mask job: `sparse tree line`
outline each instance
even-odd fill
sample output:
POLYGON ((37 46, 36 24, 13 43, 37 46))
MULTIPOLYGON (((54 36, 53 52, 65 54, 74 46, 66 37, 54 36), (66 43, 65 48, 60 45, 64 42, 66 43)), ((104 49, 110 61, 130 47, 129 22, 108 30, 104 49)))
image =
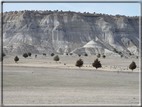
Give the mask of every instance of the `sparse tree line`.
POLYGON ((66 13, 70 12, 68 13, 77 13, 85 15, 89 15, 93 16, 94 15, 107 16, 113 16, 120 17, 124 17, 133 18, 131 19, 135 18, 139 18, 139 16, 128 16, 122 15, 116 14, 118 15, 112 15, 99 13, 93 12, 94 13, 84 12, 80 13, 82 12, 76 12, 68 10, 70 11, 65 11, 59 10, 61 11, 57 10, 52 10, 54 11, 48 10, 25 10, 23 11, 14 11, 4 12, 4 14, 7 13, 16 14, 21 13, 19 14, 24 13, 29 13, 27 14, 34 13, 43 13, 44 14, 56 12, 61 12, 62 14, 62 12, 66 13))
MULTIPOLYGON (((93 61, 95 62, 92 63, 92 66, 96 68, 96 69, 102 67, 102 66, 99 60, 97 59, 93 61)), ((82 67, 84 62, 82 61, 84 60, 81 59, 77 60, 76 65, 76 66, 80 68, 81 67, 82 67)))
MULTIPOLYGON (((94 62, 92 64, 92 66, 96 68, 97 70, 97 68, 101 68, 102 66, 102 65, 98 59, 94 60, 94 62)), ((75 65, 80 68, 81 67, 82 67, 84 63, 82 59, 81 59, 77 60, 77 61, 75 65)), ((135 62, 133 60, 132 62, 129 66, 129 69, 133 70, 132 71, 137 67, 135 62)))
MULTIPOLYGON (((101 56, 99 53, 97 56, 97 59, 93 61, 95 62, 92 63, 92 66, 96 68, 97 70, 97 68, 101 68, 102 66, 102 65, 98 59, 98 58, 102 57, 101 56)), ((79 59, 79 61, 78 59, 75 65, 75 66, 79 67, 79 68, 83 66, 84 63, 82 59, 79 59)), ((132 71, 137 67, 135 62, 133 60, 132 62, 129 66, 129 69, 133 70, 132 71)), ((32 54, 29 52, 28 53, 24 53, 23 56, 24 58, 31 57, 32 54)), ((55 60, 56 62, 60 60, 59 56, 57 55, 53 58, 54 62, 55 60)), ((15 56, 14 61, 17 63, 19 60, 18 56, 15 56)), ((3 57, 7 56, 6 55, 5 53, 2 53, 2 59, 3 61, 3 57)), ((54 55, 54 53, 49 54, 51 55, 52 58, 54 55)), ((84 56, 88 56, 87 52, 86 54, 85 52, 84 56)), ((43 56, 46 56, 45 52, 44 54, 43 52, 43 56)), ((104 58, 107 56, 103 55, 102 56, 104 58)), ((35 58, 37 58, 37 55, 35 55, 35 58)), ((78 54, 79 57, 82 55, 78 54)), ((68 55, 68 53, 65 54, 68 55)), ((72 55, 72 53, 69 54, 72 55)))
MULTIPOLYGON (((101 54, 99 54, 98 53, 97 58, 100 58, 101 56, 101 54)), ((104 55, 102 55, 102 58, 106 58, 106 56, 104 55)), ((88 56, 87 52, 86 54, 85 52, 84 56, 88 56)), ((81 55, 82 54, 78 54, 79 58, 81 55)))
MULTIPOLYGON (((102 67, 102 66, 99 60, 97 59, 93 61, 95 62, 92 63, 92 66, 96 68, 96 69, 102 67)), ((84 62, 82 61, 84 60, 81 59, 77 60, 76 65, 76 66, 80 68, 81 67, 82 67, 84 62)))

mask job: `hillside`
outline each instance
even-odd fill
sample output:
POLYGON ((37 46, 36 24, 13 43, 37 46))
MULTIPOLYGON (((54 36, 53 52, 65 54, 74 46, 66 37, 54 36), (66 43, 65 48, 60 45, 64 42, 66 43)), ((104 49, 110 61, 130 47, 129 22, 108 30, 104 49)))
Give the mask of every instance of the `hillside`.
MULTIPOLYGON (((110 15, 99 14, 81 13, 74 12, 68 11, 69 12, 57 11, 16 11, 14 12, 7 12, 3 13, 3 38, 4 52, 7 54, 23 54, 24 52, 41 53, 50 53, 52 52, 60 54, 68 53, 74 51, 74 50, 82 47, 89 42, 89 41, 98 39, 102 45, 104 49, 111 51, 115 48, 116 50, 125 54, 128 53, 138 55, 139 43, 139 17, 129 17, 118 15, 114 16, 110 15)), ((108 52, 109 51, 105 51, 104 54, 108 52)))

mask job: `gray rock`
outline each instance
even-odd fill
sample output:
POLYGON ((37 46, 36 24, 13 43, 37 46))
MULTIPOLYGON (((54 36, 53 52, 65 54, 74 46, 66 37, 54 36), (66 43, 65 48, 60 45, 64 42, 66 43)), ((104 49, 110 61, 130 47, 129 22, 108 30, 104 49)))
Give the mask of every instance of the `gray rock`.
MULTIPOLYGON (((137 17, 115 16, 104 15, 98 14, 86 14, 73 12, 69 12, 35 11, 20 11, 18 12, 7 12, 3 13, 3 38, 4 52, 8 54, 21 54, 25 52, 29 51, 33 53, 51 53, 51 52, 63 54, 64 52, 68 53, 78 48, 82 47, 87 43, 92 40, 98 38, 98 40, 102 46, 103 51, 101 50, 103 53, 105 49, 106 49, 112 52, 114 48, 117 48, 115 49, 124 53, 132 53, 136 55, 138 55, 139 43, 139 18, 137 17)), ((89 51, 90 49, 83 48, 85 52, 96 52, 100 50, 95 49, 91 51, 89 51)), ((92 54, 94 53, 89 53, 92 54)))

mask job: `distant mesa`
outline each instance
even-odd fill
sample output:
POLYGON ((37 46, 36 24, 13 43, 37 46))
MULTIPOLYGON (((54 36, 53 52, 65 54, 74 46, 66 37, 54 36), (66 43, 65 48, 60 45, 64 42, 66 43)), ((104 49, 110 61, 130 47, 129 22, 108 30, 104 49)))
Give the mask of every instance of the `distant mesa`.
MULTIPOLYGON (((100 53, 101 54, 106 54, 108 53, 114 55, 119 53, 114 53, 113 51, 115 48, 117 52, 121 53, 126 56, 130 56, 129 53, 133 55, 138 56, 139 50, 139 17, 130 17, 119 15, 116 16, 112 15, 92 13, 84 12, 84 13, 69 11, 59 11, 57 10, 53 11, 49 10, 43 11, 34 11, 24 10, 26 11, 4 12, 3 17, 3 49, 6 54, 15 55, 22 54, 30 51, 33 54, 44 53, 49 54, 53 53, 58 54, 64 54, 73 52, 75 54, 80 54, 84 55, 86 53, 92 55, 100 53)), ((1 24, 1 19, 0 22, 1 24)), ((1 30, 1 25, 0 28, 1 30)))

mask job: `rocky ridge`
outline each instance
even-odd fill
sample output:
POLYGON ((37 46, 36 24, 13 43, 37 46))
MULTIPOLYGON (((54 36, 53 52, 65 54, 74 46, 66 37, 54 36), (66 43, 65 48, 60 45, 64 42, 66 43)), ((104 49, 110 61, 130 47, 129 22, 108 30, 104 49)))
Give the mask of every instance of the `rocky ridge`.
MULTIPOLYGON (((136 55, 138 55, 139 49, 139 17, 129 17, 118 15, 114 16, 110 15, 99 14, 93 13, 94 14, 88 13, 80 13, 68 11, 69 12, 57 11, 29 11, 27 10, 25 11, 7 12, 3 13, 3 48, 5 53, 8 54, 23 54, 24 52, 39 53, 50 53, 52 52, 60 54, 68 53, 73 52, 77 49, 82 47, 87 43, 92 40, 98 39, 101 44, 103 44, 102 47, 106 50, 106 49, 110 52, 113 52, 114 48, 118 51, 119 51, 126 55, 126 54, 130 53, 136 55)), ((104 52, 100 54, 106 54, 109 52, 108 51, 102 51, 104 52)), ((92 53, 90 52, 90 54, 94 54, 92 53)))

